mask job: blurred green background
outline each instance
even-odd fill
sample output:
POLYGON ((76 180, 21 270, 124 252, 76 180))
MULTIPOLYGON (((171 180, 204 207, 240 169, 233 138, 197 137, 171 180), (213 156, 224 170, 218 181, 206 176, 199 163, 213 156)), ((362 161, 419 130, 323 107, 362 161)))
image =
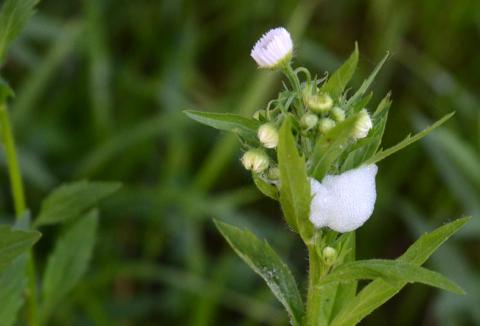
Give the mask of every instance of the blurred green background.
MULTIPOLYGON (((81 179, 118 180, 125 184, 123 191, 103 205, 100 231, 91 268, 83 281, 57 311, 52 325, 287 325, 287 317, 260 278, 243 265, 213 227, 212 217, 251 227, 257 234, 268 239, 293 268, 298 279, 305 278, 307 255, 301 243, 285 226, 277 203, 261 196, 240 163, 236 139, 189 121, 180 111, 187 108, 248 114, 262 108, 281 86, 279 75, 258 70, 249 56, 251 45, 269 28, 285 25, 294 35, 297 62, 320 75, 337 67, 359 41, 361 59, 353 87, 357 87, 388 49, 392 55, 373 87, 376 100, 392 89, 393 103, 384 141, 385 148, 454 109, 457 114, 447 125, 417 144, 380 163, 376 211, 368 223, 358 231, 358 256, 362 258, 397 257, 421 233, 466 214, 474 217, 467 227, 432 257, 428 264, 456 281, 469 293, 463 298, 419 285, 410 286, 364 321, 363 325, 480 325, 480 59, 480 0, 367 0, 326 0, 322 1, 260 0, 199 1, 191 0, 90 0, 78 1, 44 0, 22 35, 10 51, 3 73, 17 93, 11 107, 30 208, 36 213, 43 195, 62 182, 81 179)), ((0 222, 11 221, 13 213, 3 152, 0 152, 0 222)), ((51 246, 50 238, 60 230, 47 227, 42 242, 35 247, 40 265, 51 246)))

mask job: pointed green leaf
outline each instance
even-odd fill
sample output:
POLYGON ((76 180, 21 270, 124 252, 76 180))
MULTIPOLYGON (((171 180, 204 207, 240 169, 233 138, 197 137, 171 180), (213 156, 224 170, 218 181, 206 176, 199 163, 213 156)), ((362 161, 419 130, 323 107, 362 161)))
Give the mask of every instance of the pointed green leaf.
POLYGON ((355 48, 350 56, 341 67, 339 67, 321 87, 320 92, 328 93, 334 99, 341 96, 346 87, 348 83, 351 79, 357 67, 359 54, 358 50, 358 46, 359 45, 355 44, 355 48))
POLYGON ((310 164, 311 168, 311 174, 315 179, 320 180, 329 172, 333 164, 345 150, 352 138, 352 131, 358 118, 358 114, 353 114, 345 120, 337 125, 324 135, 322 135, 316 143, 313 151, 310 164))
POLYGON ((347 106, 349 106, 357 101, 360 97, 364 95, 369 88, 379 71, 383 65, 386 61, 390 54, 387 51, 387 53, 374 69, 370 75, 362 84, 355 94, 347 101, 347 106))
POLYGON ((2 6, 0 14, 0 60, 2 60, 10 43, 15 39, 22 30, 26 22, 34 13, 34 7, 40 0, 6 0, 2 6))
MULTIPOLYGON (((350 303, 341 310, 332 322, 332 326, 346 326, 355 325, 377 308, 387 301, 401 290, 407 283, 403 281, 394 286, 380 279, 378 279, 365 286, 359 293, 350 303)), ((468 222, 469 218, 462 218, 447 224, 421 236, 402 256, 398 258, 399 261, 413 264, 420 267, 433 253, 438 247, 468 222)))
POLYGON ((287 118, 283 123, 279 133, 279 142, 277 152, 279 171, 280 169, 280 202, 286 221, 294 230, 298 230, 304 241, 308 241, 311 237, 313 233, 313 226, 309 219, 310 203, 311 199, 310 184, 307 177, 305 162, 298 152, 297 145, 292 133, 290 118, 287 118))
POLYGON ((16 320, 17 314, 23 303, 24 299, 23 293, 27 283, 26 272, 25 274, 26 268, 27 257, 25 254, 18 257, 4 270, 0 274, 0 320, 2 326, 8 326, 13 325, 16 320))
POLYGON ((0 102, 5 102, 7 98, 14 96, 14 92, 13 91, 9 85, 4 79, 0 77, 0 102))
POLYGON ((454 112, 451 113, 444 116, 444 117, 437 121, 432 125, 422 131, 418 133, 413 136, 409 135, 402 141, 394 146, 389 148, 386 150, 381 150, 377 152, 374 156, 367 160, 365 164, 372 164, 380 161, 398 151, 419 140, 427 135, 435 129, 440 126, 449 119, 456 113, 454 112))
POLYGON ((57 241, 55 248, 49 257, 43 281, 42 310, 42 319, 44 323, 55 308, 77 284, 87 269, 89 262, 91 258, 95 241, 98 219, 98 215, 97 211, 91 211, 85 215, 81 217, 72 224, 67 227, 65 231, 57 241))
MULTIPOLYGON (((333 306, 329 316, 329 321, 334 316, 347 304, 355 297, 357 289, 358 282, 354 280, 349 282, 344 282, 337 284, 337 288, 336 292, 333 306)), ((350 262, 355 261, 356 251, 356 245, 355 241, 356 237, 355 232, 349 232, 341 235, 338 240, 339 244, 338 246, 342 251, 340 259, 344 262, 350 262)))
POLYGON ((372 280, 380 278, 395 286, 397 282, 414 283, 421 283, 449 291, 458 294, 465 294, 463 290, 457 285, 444 276, 436 272, 424 268, 411 263, 405 262, 398 260, 392 260, 372 259, 370 260, 362 260, 346 263, 339 266, 332 272, 320 280, 319 284, 320 286, 334 282, 347 282, 357 280, 372 280))
POLYGON ((247 118, 237 114, 227 113, 218 113, 208 112, 189 110, 185 110, 184 113, 190 118, 196 121, 219 130, 234 132, 239 134, 250 140, 256 140, 257 130, 261 123, 254 119, 247 118))
POLYGON ((367 138, 363 139, 356 143, 353 150, 349 153, 342 166, 341 171, 342 172, 358 167, 375 154, 380 146, 383 136, 388 116, 389 108, 391 104, 390 98, 390 94, 388 94, 379 104, 372 118, 373 122, 373 127, 367 138))
POLYGON ((121 184, 114 182, 96 182, 81 181, 60 186, 56 189, 43 201, 40 213, 35 223, 37 226, 56 223, 63 222, 81 215, 95 206, 101 201, 110 196, 121 188, 121 184))
POLYGON ((20 255, 25 252, 33 246, 33 244, 37 242, 41 235, 38 231, 27 231, 15 230, 8 226, 0 226, 0 271, 7 267, 12 261, 20 255))
POLYGON ((266 241, 262 241, 249 231, 240 229, 222 222, 215 221, 216 226, 237 254, 258 274, 263 278, 276 297, 286 309, 293 325, 301 325, 304 307, 296 282, 289 268, 281 259, 266 241))
POLYGON ((253 172, 252 176, 254 183, 259 191, 261 192, 268 197, 272 198, 270 199, 278 200, 278 188, 273 185, 265 181, 259 176, 254 173, 253 172))

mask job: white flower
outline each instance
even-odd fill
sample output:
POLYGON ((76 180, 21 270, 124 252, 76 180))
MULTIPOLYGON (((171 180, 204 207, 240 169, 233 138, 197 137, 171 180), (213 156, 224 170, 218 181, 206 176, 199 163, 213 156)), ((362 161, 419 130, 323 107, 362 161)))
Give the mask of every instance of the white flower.
POLYGON ((265 148, 275 148, 278 144, 279 139, 279 135, 277 130, 273 124, 269 123, 264 123, 266 124, 261 125, 258 130, 257 135, 258 138, 265 148))
POLYGON ((245 168, 252 171, 256 173, 260 173, 264 171, 268 168, 269 164, 269 159, 267 155, 261 150, 257 149, 252 149, 245 152, 241 159, 241 161, 245 168))
POLYGON ((285 62, 289 61, 292 55, 293 43, 289 33, 284 27, 279 27, 270 30, 257 41, 252 50, 250 55, 256 62, 260 68, 274 68, 285 62))
POLYGON ((321 183, 312 178, 310 179, 311 185, 312 198, 309 218, 316 228, 327 227, 341 233, 353 231, 363 225, 368 219, 372 215, 376 198, 375 177, 379 168, 374 164, 347 171, 339 175, 328 175, 323 179, 321 183))
POLYGON ((357 139, 359 139, 363 138, 367 136, 369 131, 372 127, 373 126, 372 121, 368 112, 365 108, 359 112, 359 117, 355 125, 353 132, 353 137, 357 139))

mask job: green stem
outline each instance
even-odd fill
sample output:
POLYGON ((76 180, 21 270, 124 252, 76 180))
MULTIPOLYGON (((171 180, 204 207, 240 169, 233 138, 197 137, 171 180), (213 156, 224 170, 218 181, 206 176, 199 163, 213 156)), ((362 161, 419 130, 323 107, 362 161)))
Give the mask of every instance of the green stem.
POLYGON ((0 103, 0 127, 5 148, 7 163, 11 185, 12 194, 14 202, 16 216, 17 220, 21 218, 26 211, 26 207, 25 200, 22 177, 20 172, 12 129, 11 128, 7 108, 5 103, 0 103))
MULTIPOLYGON (((23 182, 20 167, 18 162, 13 133, 11 126, 6 103, 2 102, 0 105, 0 130, 5 149, 6 158, 15 210, 16 219, 19 220, 24 217, 27 210, 24 192, 23 182)), ((28 284, 28 289, 26 298, 27 304, 27 318, 29 326, 38 326, 38 316, 36 286, 36 275, 33 257, 33 253, 30 252, 27 268, 28 284)))
POLYGON ((35 265, 32 251, 29 254, 29 259, 27 267, 28 285, 28 293, 26 297, 27 305, 27 320, 29 326, 39 326, 38 309, 37 305, 36 276, 36 272, 35 265))
POLYGON ((321 314, 321 301, 320 292, 317 285, 320 278, 322 274, 322 264, 316 252, 315 245, 308 246, 309 258, 309 279, 307 297, 307 303, 305 321, 305 326, 319 326, 318 322, 320 318, 321 314))
POLYGON ((297 75, 293 69, 290 63, 286 64, 282 70, 288 79, 292 87, 296 92, 297 90, 299 97, 301 94, 301 89, 300 82, 297 75))

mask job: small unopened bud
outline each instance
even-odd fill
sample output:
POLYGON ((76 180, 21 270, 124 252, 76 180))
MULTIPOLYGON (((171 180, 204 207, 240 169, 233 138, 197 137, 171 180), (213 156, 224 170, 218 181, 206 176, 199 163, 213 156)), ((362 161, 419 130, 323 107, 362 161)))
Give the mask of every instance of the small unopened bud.
POLYGON ((321 118, 318 124, 319 131, 323 133, 325 133, 332 129, 336 125, 334 120, 333 120, 329 118, 321 118))
POLYGON ((274 125, 270 123, 267 123, 260 126, 257 133, 258 138, 265 148, 274 148, 278 145, 279 135, 277 130, 274 125))
POLYGON ((328 94, 324 93, 323 94, 315 95, 309 95, 305 96, 304 100, 307 107, 309 109, 314 112, 319 113, 325 113, 329 111, 332 107, 333 103, 332 99, 328 94))
POLYGON ((269 164, 269 158, 262 150, 258 149, 252 149, 244 153, 241 159, 241 161, 245 168, 256 173, 260 173, 264 171, 268 168, 269 164))
POLYGON ((256 110, 258 111, 254 112, 253 116, 252 116, 254 120, 259 120, 264 116, 265 112, 265 110, 256 110))
POLYGON ((363 110, 359 112, 359 116, 357 121, 354 127, 353 133, 353 137, 357 139, 365 138, 368 134, 369 130, 373 127, 372 121, 368 112, 365 108, 363 110))
POLYGON ((268 178, 272 180, 278 180, 280 177, 280 171, 278 167, 271 167, 268 171, 268 178))
POLYGON ((330 266, 334 264, 337 258, 337 251, 333 248, 328 246, 323 249, 322 254, 324 262, 327 266, 330 266))
POLYGON ((345 111, 339 107, 337 107, 337 106, 333 108, 331 114, 334 120, 338 121, 336 122, 341 122, 345 120, 345 111))
POLYGON ((309 130, 313 128, 317 125, 318 121, 318 119, 317 115, 311 113, 307 113, 303 115, 300 122, 301 125, 304 129, 309 130))

